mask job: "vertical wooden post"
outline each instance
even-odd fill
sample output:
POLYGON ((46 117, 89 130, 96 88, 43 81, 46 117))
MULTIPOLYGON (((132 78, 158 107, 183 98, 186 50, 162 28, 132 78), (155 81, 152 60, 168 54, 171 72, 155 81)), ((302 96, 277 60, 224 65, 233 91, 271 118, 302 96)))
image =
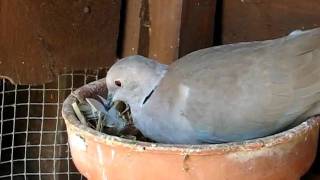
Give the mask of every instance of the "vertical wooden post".
POLYGON ((154 0, 156 1, 149 0, 150 14, 150 36, 149 57, 150 57, 159 61, 167 64, 178 58, 179 51, 179 47, 180 35, 182 13, 183 1, 181 0, 154 0))
POLYGON ((179 54, 180 57, 189 53, 196 50, 212 46, 213 44, 214 33, 216 8, 216 0, 188 0, 184 2, 182 12, 180 33, 179 54))
POLYGON ((215 0, 141 0, 139 1, 127 0, 127 9, 125 28, 125 37, 123 43, 123 47, 124 47, 122 55, 123 57, 134 54, 140 54, 159 61, 159 62, 168 64, 180 57, 192 51, 207 47, 212 46, 213 42, 215 6, 215 0), (133 24, 128 20, 130 19, 140 23, 140 26, 131 25, 133 24), (139 41, 135 38, 139 31, 139 41), (135 3, 136 6, 128 6, 135 3))
POLYGON ((121 48, 120 46, 122 52, 121 52, 123 57, 135 54, 138 54, 139 41, 140 35, 141 13, 140 13, 142 6, 142 0, 124 0, 123 3, 124 3, 123 8, 124 6, 125 16, 123 17, 124 22, 123 37, 123 42, 125 42, 121 48))

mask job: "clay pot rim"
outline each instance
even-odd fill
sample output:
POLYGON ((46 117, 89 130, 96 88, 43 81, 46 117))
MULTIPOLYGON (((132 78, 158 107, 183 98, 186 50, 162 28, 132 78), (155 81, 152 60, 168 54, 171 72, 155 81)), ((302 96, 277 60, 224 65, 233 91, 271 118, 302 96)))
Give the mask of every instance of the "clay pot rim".
POLYGON ((72 131, 77 133, 77 135, 83 138, 89 137, 100 143, 112 146, 121 146, 125 148, 130 148, 134 150, 141 151, 149 150, 161 152, 193 153, 201 154, 205 153, 226 153, 238 151, 243 151, 256 150, 265 147, 269 147, 287 143, 300 136, 302 136, 316 126, 318 126, 320 121, 320 117, 314 117, 290 129, 273 135, 239 142, 234 142, 219 144, 202 144, 198 145, 176 144, 166 144, 146 142, 131 140, 106 134, 99 132, 81 123, 76 116, 73 111, 71 104, 79 100, 83 100, 83 97, 90 97, 90 95, 97 94, 104 95, 96 92, 105 92, 105 78, 104 78, 83 86, 71 93, 66 99, 63 104, 62 111, 62 115, 67 126, 68 133, 72 131))

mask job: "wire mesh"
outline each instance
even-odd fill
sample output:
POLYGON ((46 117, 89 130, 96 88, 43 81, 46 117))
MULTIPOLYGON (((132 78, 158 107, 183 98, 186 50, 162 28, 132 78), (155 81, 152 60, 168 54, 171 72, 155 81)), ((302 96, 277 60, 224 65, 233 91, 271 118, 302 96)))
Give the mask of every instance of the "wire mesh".
POLYGON ((105 76, 105 70, 74 72, 62 74, 53 82, 37 86, 27 85, 17 85, 11 84, 7 79, 0 79, 0 108, 1 112, 0 117, 0 179, 51 179, 55 180, 86 179, 79 174, 72 161, 67 140, 67 131, 61 113, 62 104, 65 98, 75 89, 83 85, 101 78, 105 76))

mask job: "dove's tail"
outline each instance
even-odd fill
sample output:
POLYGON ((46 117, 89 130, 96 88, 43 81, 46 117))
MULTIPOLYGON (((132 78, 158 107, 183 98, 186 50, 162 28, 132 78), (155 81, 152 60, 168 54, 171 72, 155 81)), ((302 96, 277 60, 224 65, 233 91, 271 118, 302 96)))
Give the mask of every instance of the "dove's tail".
POLYGON ((287 40, 295 47, 295 50, 301 50, 297 52, 301 54, 307 53, 316 49, 320 49, 320 27, 314 29, 302 31, 303 30, 297 30, 292 32, 287 36, 287 40))
POLYGON ((311 30, 301 31, 295 31, 291 33, 288 37, 287 49, 296 56, 291 59, 295 61, 293 68, 293 76, 296 81, 294 87, 295 96, 296 102, 295 101, 296 106, 302 106, 307 111, 298 118, 299 122, 303 121, 310 117, 320 114, 320 28, 316 28, 311 30))
POLYGON ((293 37, 305 34, 309 34, 316 33, 320 31, 320 27, 316 28, 307 30, 300 30, 302 29, 295 30, 288 34, 290 35, 287 36, 293 37))

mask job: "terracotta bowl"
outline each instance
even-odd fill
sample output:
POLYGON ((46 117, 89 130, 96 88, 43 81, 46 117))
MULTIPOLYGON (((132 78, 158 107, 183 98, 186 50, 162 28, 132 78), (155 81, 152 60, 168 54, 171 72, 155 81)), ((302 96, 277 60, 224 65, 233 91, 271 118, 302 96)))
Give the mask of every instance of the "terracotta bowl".
POLYGON ((315 158, 316 153, 319 128, 319 119, 313 118, 293 128, 281 133, 262 138, 240 142, 222 144, 200 145, 184 145, 162 144, 134 141, 101 133, 94 130, 82 124, 76 117, 72 109, 71 104, 76 101, 75 95, 82 100, 85 97, 92 97, 98 94, 105 96, 106 90, 105 79, 100 80, 84 86, 77 90, 65 100, 62 113, 66 123, 68 134, 69 142, 74 163, 80 172, 89 179, 94 180, 102 179, 109 180, 151 180, 190 179, 194 180, 198 179, 211 180, 215 179, 219 180, 224 179, 264 179, 268 180, 273 179, 299 179, 310 167, 315 158))

